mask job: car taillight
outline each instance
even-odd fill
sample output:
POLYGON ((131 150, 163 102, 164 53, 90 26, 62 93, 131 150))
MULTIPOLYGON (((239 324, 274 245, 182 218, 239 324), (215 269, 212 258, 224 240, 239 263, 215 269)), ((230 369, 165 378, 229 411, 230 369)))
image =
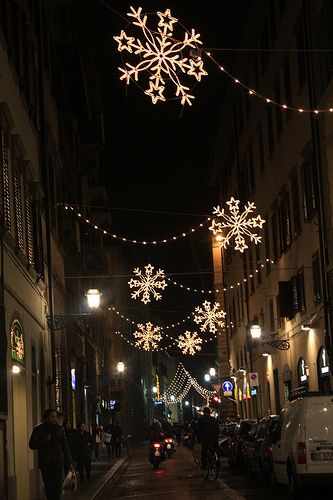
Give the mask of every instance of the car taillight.
POLYGON ((298 442, 297 445, 297 463, 300 464, 306 464, 306 443, 304 442, 298 442))

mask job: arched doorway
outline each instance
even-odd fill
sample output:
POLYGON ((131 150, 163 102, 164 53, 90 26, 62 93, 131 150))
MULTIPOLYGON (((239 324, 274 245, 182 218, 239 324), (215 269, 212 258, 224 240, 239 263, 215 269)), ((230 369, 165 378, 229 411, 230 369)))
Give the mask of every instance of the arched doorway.
POLYGON ((303 386, 307 386, 308 384, 308 368, 305 361, 303 357, 302 356, 299 360, 298 365, 298 383, 300 387, 303 386))
POLYGON ((30 498, 29 483, 28 443, 27 412, 27 390, 25 364, 26 363, 25 354, 25 340, 22 327, 18 320, 14 320, 11 327, 10 334, 10 343, 12 367, 13 426, 14 460, 17 499, 27 500, 30 498))
POLYGON ((328 354, 326 349, 323 345, 319 350, 317 360, 318 384, 318 388, 320 392, 327 393, 331 392, 330 370, 329 359, 328 354))

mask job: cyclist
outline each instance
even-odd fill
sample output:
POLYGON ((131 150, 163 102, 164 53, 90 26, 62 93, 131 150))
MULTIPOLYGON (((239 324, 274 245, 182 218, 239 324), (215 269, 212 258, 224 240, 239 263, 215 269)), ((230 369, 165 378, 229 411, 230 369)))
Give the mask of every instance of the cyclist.
POLYGON ((203 411, 203 415, 200 419, 198 425, 198 437, 202 447, 201 450, 201 457, 202 469, 206 470, 207 455, 207 451, 210 447, 217 451, 218 447, 219 428, 217 420, 210 415, 210 407, 205 407, 203 411))

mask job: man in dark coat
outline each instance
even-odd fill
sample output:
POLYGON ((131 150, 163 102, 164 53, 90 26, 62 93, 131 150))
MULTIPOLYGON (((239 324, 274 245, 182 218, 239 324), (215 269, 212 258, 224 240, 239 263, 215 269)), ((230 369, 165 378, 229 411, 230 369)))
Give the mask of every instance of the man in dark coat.
POLYGON ((113 428, 113 431, 111 439, 112 452, 112 456, 119 457, 121 456, 121 444, 122 440, 123 432, 118 422, 117 421, 113 428))
POLYGON ((202 467, 205 471, 206 467, 206 463, 207 451, 209 447, 216 449, 218 448, 219 427, 217 420, 210 415, 210 407, 205 407, 203 411, 203 415, 200 419, 198 423, 198 437, 200 442, 202 446, 201 455, 202 463, 202 467))
POLYGON ((52 409, 48 409, 44 412, 43 419, 43 423, 35 427, 30 438, 29 445, 30 449, 38 451, 38 466, 42 473, 46 496, 48 500, 60 500, 61 495, 62 479, 64 468, 74 470, 73 466, 73 462, 65 434, 64 428, 58 424, 58 414, 56 410, 52 409))
POLYGON ((95 441, 93 437, 90 432, 86 431, 85 425, 84 423, 80 423, 76 432, 74 436, 74 443, 75 456, 80 477, 80 484, 84 484, 85 480, 84 471, 88 482, 90 481, 91 464, 92 456, 92 451, 95 445, 95 441))

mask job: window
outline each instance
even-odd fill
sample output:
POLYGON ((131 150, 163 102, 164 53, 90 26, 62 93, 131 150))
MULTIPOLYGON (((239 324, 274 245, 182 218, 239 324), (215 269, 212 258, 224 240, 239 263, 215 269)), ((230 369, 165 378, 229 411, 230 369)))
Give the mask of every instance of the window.
POLYGON ((312 260, 312 267, 313 289, 313 299, 315 304, 318 304, 321 300, 322 296, 321 287, 321 279, 320 268, 319 253, 317 252, 313 255, 312 260))
POLYGON ((41 212, 38 201, 34 201, 32 204, 32 216, 33 238, 33 247, 34 255, 33 259, 36 272, 42 277, 44 277, 44 267, 43 250, 43 246, 41 220, 41 212))
POLYGON ((280 211, 278 206, 276 206, 272 216, 271 223, 272 221, 272 231, 273 249, 273 253, 274 259, 275 261, 279 259, 281 255, 281 248, 280 227, 280 211))
POLYGON ((265 164, 264 149, 263 136, 262 123, 260 120, 257 130, 257 137, 258 145, 259 157, 260 173, 263 173, 265 169, 265 164))
POLYGON ((294 277, 291 278, 291 286, 293 306, 294 313, 300 312, 301 313, 305 312, 306 307, 305 298, 304 274, 303 266, 294 277))
POLYGON ((6 131, 2 128, 0 128, 0 222, 3 223, 9 232, 11 229, 11 220, 10 197, 9 169, 8 158, 8 136, 6 131))
POLYGON ((312 161, 311 163, 310 159, 303 163, 301 171, 302 175, 303 201, 303 209, 304 221, 308 222, 312 220, 316 213, 315 185, 314 184, 314 175, 312 161))
POLYGON ((34 240, 33 229, 32 206, 32 198, 26 187, 25 197, 25 201, 26 235, 26 240, 27 256, 29 264, 34 265, 34 240))
POLYGON ((297 49, 299 49, 297 53, 298 71, 299 84, 300 90, 305 83, 306 77, 306 58, 304 50, 305 46, 304 33, 304 29, 302 19, 300 19, 296 27, 296 39, 297 49))
POLYGON ((24 241, 23 222, 22 196, 22 191, 21 176, 15 167, 13 169, 13 185, 14 197, 15 219, 15 235, 18 247, 24 253, 25 245, 24 241))
POLYGON ((270 333, 275 332, 275 328, 274 311, 274 305, 273 298, 270 298, 269 303, 269 309, 270 333))
POLYGON ((298 175, 296 171, 292 176, 291 181, 291 192, 292 202, 293 224, 293 237, 295 238, 300 233, 301 229, 301 222, 299 206, 299 194, 298 179, 298 175))
POLYGON ((264 227, 265 250, 266 258, 266 275, 270 274, 271 268, 271 262, 270 264, 271 256, 270 241, 269 230, 268 217, 265 217, 266 223, 264 227))
POLYGON ((274 150, 274 136, 273 123, 272 110, 271 106, 268 105, 266 108, 266 115, 267 127, 268 141, 269 149, 269 153, 271 156, 274 150))
POLYGON ((289 193, 286 191, 284 191, 281 201, 280 206, 280 225, 281 247, 281 252, 287 249, 291 243, 291 229, 290 210, 289 193))

